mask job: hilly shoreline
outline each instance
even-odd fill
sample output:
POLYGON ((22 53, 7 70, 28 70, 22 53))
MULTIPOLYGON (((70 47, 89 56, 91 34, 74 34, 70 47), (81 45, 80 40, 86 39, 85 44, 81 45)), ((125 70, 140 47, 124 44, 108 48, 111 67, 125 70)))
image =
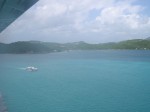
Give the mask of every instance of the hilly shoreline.
POLYGON ((93 44, 86 43, 82 41, 78 42, 68 43, 63 44, 61 43, 43 42, 37 41, 20 41, 8 44, 0 43, 0 53, 3 54, 9 53, 12 54, 26 54, 43 53, 47 53, 58 52, 74 50, 111 50, 109 49, 118 50, 150 50, 150 39, 148 38, 146 39, 137 39, 129 40, 118 42, 111 42, 107 43, 93 44))

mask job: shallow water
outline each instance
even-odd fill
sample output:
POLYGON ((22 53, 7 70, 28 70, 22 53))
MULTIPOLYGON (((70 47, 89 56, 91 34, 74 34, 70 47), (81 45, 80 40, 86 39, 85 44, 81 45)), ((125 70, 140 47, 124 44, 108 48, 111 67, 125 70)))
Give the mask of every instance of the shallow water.
POLYGON ((3 93, 9 112, 150 112, 150 70, 150 51, 115 51, 80 51, 64 52, 48 54, 27 54, 23 55, 1 54, 0 57, 0 91, 3 93), (36 72, 28 72, 21 69, 28 66, 34 66, 40 69, 36 72))

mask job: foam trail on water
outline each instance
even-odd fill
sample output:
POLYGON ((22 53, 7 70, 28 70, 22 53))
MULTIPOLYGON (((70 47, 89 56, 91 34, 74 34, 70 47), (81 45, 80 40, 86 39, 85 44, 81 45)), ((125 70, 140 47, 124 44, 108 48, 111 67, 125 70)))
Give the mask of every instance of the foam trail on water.
POLYGON ((26 70, 26 68, 15 68, 21 70, 26 70))

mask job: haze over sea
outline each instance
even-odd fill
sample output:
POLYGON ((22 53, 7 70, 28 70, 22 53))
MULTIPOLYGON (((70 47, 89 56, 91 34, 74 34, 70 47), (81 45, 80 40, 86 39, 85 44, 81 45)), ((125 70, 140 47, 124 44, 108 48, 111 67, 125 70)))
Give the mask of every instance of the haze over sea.
POLYGON ((100 51, 76 51, 55 53, 45 54, 0 54, 0 90, 4 97, 9 112, 150 112, 150 51, 146 50, 116 50, 118 51, 112 50, 100 51), (21 69, 28 66, 34 66, 40 69, 36 72, 29 72, 21 69))

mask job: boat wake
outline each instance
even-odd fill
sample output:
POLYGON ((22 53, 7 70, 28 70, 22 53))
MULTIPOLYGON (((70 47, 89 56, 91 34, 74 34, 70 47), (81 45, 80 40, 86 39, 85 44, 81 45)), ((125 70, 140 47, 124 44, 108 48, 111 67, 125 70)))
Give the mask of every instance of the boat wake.
POLYGON ((16 68, 22 70, 26 70, 26 68, 16 68))

